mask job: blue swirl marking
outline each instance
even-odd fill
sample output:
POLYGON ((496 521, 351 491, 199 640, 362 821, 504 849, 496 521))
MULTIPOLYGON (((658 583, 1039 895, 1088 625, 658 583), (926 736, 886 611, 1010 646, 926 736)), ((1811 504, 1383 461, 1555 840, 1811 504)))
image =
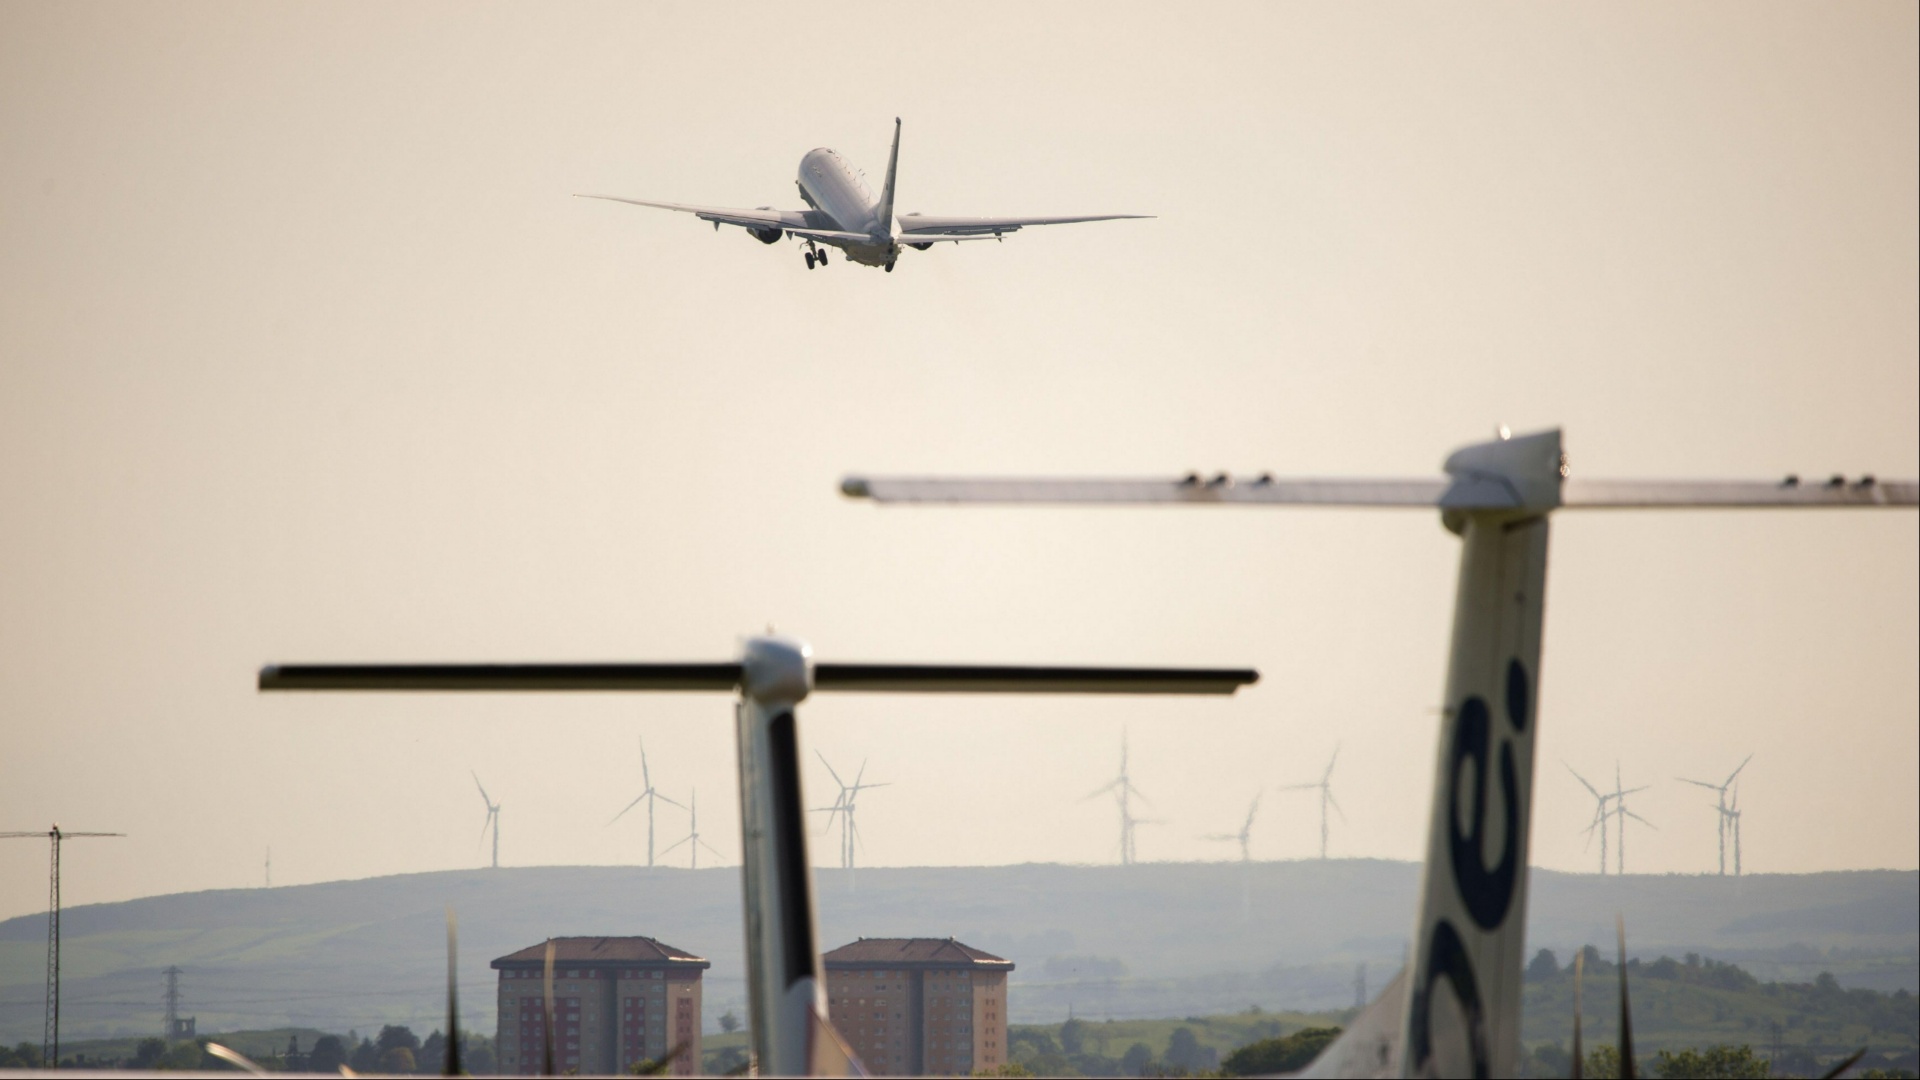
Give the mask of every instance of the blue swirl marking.
POLYGON ((1531 687, 1525 670, 1517 659, 1510 659, 1507 671, 1505 702, 1507 716, 1516 732, 1525 732, 1530 719, 1531 699, 1531 687))
POLYGON ((1484 1031, 1485 1013, 1471 961, 1461 937, 1449 921, 1443 918, 1435 922, 1427 947, 1426 980, 1414 993, 1410 1018, 1410 1040, 1415 1073, 1425 1073, 1433 1055, 1431 1010, 1433 985, 1441 976, 1446 978, 1465 1015, 1467 1038, 1474 1078, 1484 1078, 1492 1075, 1484 1031))
POLYGON ((1460 708, 1449 758, 1450 789, 1446 809, 1450 837, 1450 860, 1456 887, 1469 914, 1480 928, 1492 931, 1501 925, 1511 907, 1518 880, 1519 865, 1518 788, 1516 766, 1511 743, 1503 741, 1500 750, 1500 774, 1504 820, 1504 841, 1501 859, 1491 871, 1483 865, 1481 855, 1486 826, 1491 725, 1487 704, 1478 695, 1467 698, 1460 708), (1461 765, 1470 758, 1473 763, 1473 798, 1469 828, 1463 833, 1459 818, 1461 765))

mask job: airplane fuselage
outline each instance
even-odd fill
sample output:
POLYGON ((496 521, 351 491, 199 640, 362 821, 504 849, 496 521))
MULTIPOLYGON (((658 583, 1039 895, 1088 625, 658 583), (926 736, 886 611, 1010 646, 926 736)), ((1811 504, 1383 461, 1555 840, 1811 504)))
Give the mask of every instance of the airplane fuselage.
POLYGON ((891 223, 881 219, 877 199, 855 170, 835 151, 822 147, 809 152, 801 159, 797 181, 802 198, 814 212, 824 216, 819 226, 837 231, 868 234, 875 239, 872 244, 839 243, 851 261, 872 266, 887 266, 899 256, 899 246, 890 237, 891 223))

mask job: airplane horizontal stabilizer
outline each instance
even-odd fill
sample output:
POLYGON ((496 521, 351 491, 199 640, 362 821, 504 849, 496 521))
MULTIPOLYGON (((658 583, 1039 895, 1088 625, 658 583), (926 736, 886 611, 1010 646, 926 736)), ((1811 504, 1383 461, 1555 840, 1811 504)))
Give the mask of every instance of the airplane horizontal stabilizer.
MULTIPOLYGON (((1201 505, 1312 505, 1358 507, 1414 507, 1460 509, 1518 509, 1530 505, 1522 495, 1495 478, 1427 479, 1303 479, 1190 475, 1175 479, 1113 479, 846 477, 840 486, 844 495, 885 503, 1112 505, 1162 504, 1201 505)), ((1911 480, 1835 479, 1816 482, 1565 479, 1556 502, 1543 507, 1575 509, 1897 507, 1920 505, 1920 483, 1911 480)))
MULTIPOLYGON (((743 683, 744 671, 740 662, 708 663, 390 664, 279 665, 262 668, 257 683, 261 691, 424 691, 617 692, 732 691, 743 683)), ((814 691, 932 693, 1228 694, 1259 680, 1256 670, 1235 669, 913 664, 819 663, 812 666, 814 691)))

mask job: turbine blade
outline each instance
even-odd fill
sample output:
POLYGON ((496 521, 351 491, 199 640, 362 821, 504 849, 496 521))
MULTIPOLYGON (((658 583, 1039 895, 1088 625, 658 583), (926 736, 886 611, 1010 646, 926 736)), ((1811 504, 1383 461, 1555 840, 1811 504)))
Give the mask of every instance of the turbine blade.
POLYGON ((841 779, 831 765, 820 751, 816 749, 816 754, 825 766, 836 783, 844 790, 847 786, 841 779))
POLYGON ((691 840, 695 839, 694 835, 684 838, 665 849, 663 849, 658 853, 662 856, 666 855, 691 840))
POLYGON ((726 856, 721 852, 703 839, 697 841, 701 847, 704 847, 716 856, 724 859, 726 856))
POLYGON ((651 797, 658 800, 683 809, 687 809, 687 805, 676 802, 678 801, 657 792, 651 792, 651 797))
POLYGON ((1679 777, 1675 777, 1675 779, 1711 790, 1719 791, 1724 790, 1722 785, 1716 785, 1701 781, 1679 777))
POLYGON ((859 769, 856 774, 856 779, 852 785, 853 789, 857 791, 862 785, 862 780, 864 776, 864 771, 868 763, 867 759, 863 758, 859 769))
POLYGON ((1331 774, 1334 769, 1341 747, 1337 742, 1335 749, 1323 774, 1321 783, 1324 784, 1330 779, 1331 774))
POLYGON ((1729 776, 1726 783, 1730 785, 1739 774, 1751 760, 1754 755, 1750 753, 1729 776))
POLYGON ((1563 761, 1563 766, 1596 798, 1602 797, 1598 791, 1576 771, 1568 764, 1563 761))
POLYGON ((647 798, 647 794, 644 793, 637 797, 624 808, 615 815, 608 823, 608 826, 615 822, 627 812, 647 798))
POLYGON ((1327 800, 1339 816, 1343 823, 1347 822, 1343 810, 1333 796, 1329 787, 1326 792, 1326 796, 1327 800))
POLYGON ((474 779, 479 792, 490 809, 492 808, 492 800, 477 777, 477 773, 470 770, 470 774, 474 779))
POLYGON ((1657 829, 1658 827, 1646 819, 1629 809, 1622 807, 1621 810, 1625 815, 1651 827, 1657 829))
POLYGON ((640 737, 639 744, 640 752, 642 760, 643 780, 643 785, 645 789, 650 790, 652 789, 647 757, 644 748, 644 739, 640 737))
POLYGON ((1123 782, 1117 779, 1085 796, 1081 801, 1089 801, 1118 787, 1123 782))

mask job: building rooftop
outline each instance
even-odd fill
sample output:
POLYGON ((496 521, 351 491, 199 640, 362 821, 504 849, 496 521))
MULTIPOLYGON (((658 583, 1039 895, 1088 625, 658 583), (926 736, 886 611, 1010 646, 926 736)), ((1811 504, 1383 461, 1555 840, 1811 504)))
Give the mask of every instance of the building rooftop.
MULTIPOLYGON (((601 937, 560 937, 552 939, 557 964, 641 964, 710 967, 708 960, 645 936, 601 937)), ((490 967, 497 968, 526 965, 545 966, 546 943, 542 942, 491 961, 490 967)))
POLYGON ((828 967, 907 965, 930 965, 981 968, 1010 971, 1016 967, 1012 962, 948 938, 862 938, 826 953, 822 959, 828 967))

